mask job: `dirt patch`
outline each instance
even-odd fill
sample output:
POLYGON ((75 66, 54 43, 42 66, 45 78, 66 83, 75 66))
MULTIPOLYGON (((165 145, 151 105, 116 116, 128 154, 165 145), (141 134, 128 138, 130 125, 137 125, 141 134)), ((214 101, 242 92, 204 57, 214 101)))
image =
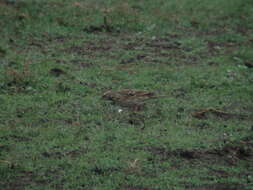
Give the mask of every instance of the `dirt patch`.
POLYGON ((76 150, 71 150, 63 152, 57 151, 47 152, 43 152, 42 155, 43 156, 47 158, 52 158, 59 159, 66 158, 64 157, 68 156, 72 158, 74 158, 81 155, 82 154, 84 154, 88 152, 88 150, 86 149, 74 149, 76 150))
POLYGON ((157 59, 158 58, 173 58, 173 60, 178 59, 180 59, 182 63, 182 59, 188 59, 190 58, 185 55, 185 50, 186 52, 187 48, 183 47, 181 43, 171 39, 163 37, 164 38, 159 38, 146 42, 144 48, 147 53, 144 60, 145 62, 149 62, 160 61, 161 63, 161 60, 157 59), (155 60, 154 57, 158 57, 155 60))
MULTIPOLYGON (((81 45, 77 45, 67 48, 63 50, 64 52, 73 53, 80 55, 84 55, 93 59, 94 57, 103 56, 108 57, 119 60, 119 64, 124 65, 136 62, 142 62, 146 64, 152 63, 153 64, 194 64, 199 62, 200 56, 186 54, 186 51, 193 51, 187 47, 183 47, 181 43, 172 38, 168 37, 164 37, 153 39, 142 38, 134 36, 134 37, 124 34, 119 35, 115 38, 109 34, 105 34, 105 38, 97 41, 89 41, 85 42, 81 45), (130 51, 135 50, 140 52, 140 53, 129 58, 122 59, 122 56, 114 56, 120 51, 126 51, 124 50, 130 51), (170 58, 174 61, 172 63, 170 58), (145 51, 145 53, 142 52, 145 51)), ((91 27, 90 30, 96 30, 100 31, 103 29, 95 27, 91 27)))
POLYGON ((134 113, 129 114, 129 118, 127 118, 127 123, 131 124, 132 125, 145 125, 145 116, 137 113, 136 112, 132 112, 134 113))
POLYGON ((126 59, 122 59, 119 64, 120 64, 124 65, 129 64, 140 61, 144 59, 146 59, 144 58, 148 56, 149 55, 142 54, 138 54, 137 56, 130 58, 126 59))
POLYGON ((24 189, 27 185, 31 184, 32 180, 31 179, 33 178, 33 174, 31 172, 27 172, 25 173, 21 176, 17 177, 14 179, 10 181, 6 181, 6 182, 0 185, 6 187, 3 189, 8 190, 20 190, 24 189))
POLYGON ((55 42, 62 43, 68 40, 73 39, 73 37, 69 36, 58 35, 56 36, 47 36, 48 41, 51 42, 55 42))
POLYGON ((4 49, 0 47, 0 57, 4 57, 7 53, 8 52, 4 49))
POLYGON ((94 43, 96 42, 90 42, 90 41, 85 43, 81 46, 73 46, 64 50, 64 51, 77 54, 80 55, 85 55, 91 57, 92 57, 98 53, 105 53, 111 50, 112 48, 112 43, 109 41, 101 41, 94 43))
MULTIPOLYGON (((1 156, 5 154, 7 153, 5 152, 10 152, 12 149, 10 145, 5 145, 1 144, 0 147, 0 156, 1 156)), ((7 139, 5 135, 4 137, 0 137, 0 140, 8 140, 8 137, 7 139)), ((8 164, 10 163, 7 161, 8 162, 4 161, 5 162, 8 164)))
POLYGON ((57 68, 54 68, 50 70, 50 74, 51 74, 56 77, 58 77, 64 74, 66 74, 66 72, 61 69, 57 68))
POLYGON ((134 58, 129 58, 127 59, 122 59, 119 64, 124 64, 122 65, 133 63, 137 60, 134 58))
POLYGON ((159 189, 146 186, 138 185, 123 185, 120 187, 124 190, 159 190, 159 189))
POLYGON ((191 160, 200 160, 204 162, 219 162, 222 160, 230 164, 235 164, 238 160, 252 161, 253 157, 253 144, 252 139, 253 138, 249 137, 241 140, 226 144, 223 147, 209 150, 201 149, 194 149, 190 150, 182 149, 170 150, 169 148, 157 147, 154 146, 148 147, 145 150, 151 153, 154 157, 155 158, 161 161, 164 161, 170 159, 174 157, 178 157, 182 159, 191 160))
MULTIPOLYGON (((31 141, 31 138, 23 136, 17 135, 7 135, 9 136, 5 136, 4 139, 7 140, 14 140, 16 142, 26 142, 31 141)), ((2 149, 1 145, 0 148, 2 149)))
POLYGON ((248 189, 245 185, 237 183, 216 183, 212 184, 208 184, 192 187, 190 187, 196 190, 248 190, 248 189))
POLYGON ((76 65, 80 67, 81 68, 88 68, 93 66, 94 65, 90 62, 81 60, 72 60, 69 62, 73 65, 76 65))
POLYGON ((202 119, 208 119, 209 114, 210 115, 213 115, 218 118, 225 120, 232 119, 236 119, 245 120, 250 118, 249 116, 241 114, 236 114, 230 113, 215 109, 211 108, 207 109, 205 109, 195 112, 192 113, 192 116, 198 119, 204 120, 202 119))
POLYGON ((230 155, 235 158, 240 159, 246 160, 251 159, 253 158, 253 144, 252 140, 253 138, 249 136, 239 141, 230 143, 223 146, 222 149, 217 149, 210 152, 212 152, 218 154, 216 155, 225 156, 230 155))
POLYGON ((116 28, 112 26, 106 25, 102 24, 104 25, 95 26, 93 25, 87 27, 83 29, 84 32, 89 33, 99 33, 103 32, 114 33, 118 33, 121 31, 116 28))
POLYGON ((148 42, 145 44, 149 47, 161 49, 181 49, 182 47, 181 48, 181 43, 178 42, 170 39, 171 38, 157 38, 157 39, 150 41, 152 42, 148 42))
POLYGON ((112 173, 113 172, 117 172, 121 170, 121 168, 106 168, 94 167, 96 168, 92 168, 90 171, 96 175, 108 175, 112 173))
POLYGON ((4 0, 0 0, 0 5, 4 6, 3 5, 13 6, 17 4, 17 2, 16 1, 4 0))
POLYGON ((209 173, 212 177, 213 175, 218 176, 223 178, 227 178, 230 177, 235 176, 235 174, 230 172, 224 171, 226 170, 216 169, 211 169, 211 172, 209 173))
POLYGON ((225 42, 221 43, 221 42, 206 40, 207 44, 209 55, 213 55, 212 56, 220 54, 224 51, 225 51, 225 54, 229 54, 231 53, 238 48, 241 44, 240 44, 233 42, 225 42))
POLYGON ((96 26, 92 25, 87 27, 83 29, 84 32, 89 33, 107 32, 110 33, 119 33, 120 31, 119 29, 113 26, 108 23, 108 19, 107 16, 104 16, 103 20, 103 24, 96 26))
POLYGON ((252 33, 252 29, 249 28, 242 24, 237 24, 236 29, 237 32, 244 35, 248 35, 252 33))
POLYGON ((45 179, 39 179, 36 175, 35 173, 26 171, 18 171, 19 170, 17 169, 11 169, 5 172, 9 173, 8 172, 12 173, 14 172, 19 175, 16 176, 11 179, 7 179, 3 181, 5 182, 0 182, 0 187, 5 187, 2 189, 9 190, 21 190, 25 189, 30 185, 43 185, 48 184, 51 182, 45 179), (13 171, 16 170, 18 170, 17 171, 13 171))
POLYGON ((207 63, 208 65, 213 66, 217 66, 221 64, 222 63, 211 61, 207 63))
POLYGON ((127 35, 123 35, 123 33, 120 37, 120 41, 121 43, 119 44, 121 49, 124 50, 134 50, 138 48, 138 49, 142 49, 145 45, 145 43, 147 40, 147 39, 139 37, 134 36, 134 37, 127 35))
POLYGON ((74 70, 78 69, 79 72, 80 68, 84 69, 85 68, 89 68, 95 65, 89 60, 75 59, 69 61, 58 59, 56 59, 55 62, 60 65, 70 65, 74 67, 70 68, 74 70))
POLYGON ((79 81, 79 84, 90 87, 91 88, 97 88, 98 86, 98 84, 93 82, 90 83, 90 82, 79 81))
POLYGON ((246 66, 249 68, 253 68, 253 63, 249 61, 245 61, 244 64, 246 66))
POLYGON ((186 52, 191 52, 193 49, 184 46, 179 42, 173 39, 165 37, 161 37, 163 38, 159 38, 146 42, 142 48, 146 53, 145 52, 145 57, 142 58, 145 63, 149 63, 168 64, 194 64, 198 63, 201 58, 205 56, 206 58, 206 55, 191 55, 186 52))
POLYGON ((199 56, 186 54, 186 52, 191 51, 193 50, 188 47, 185 47, 179 42, 172 37, 165 36, 165 37, 156 38, 156 39, 135 38, 125 37, 121 37, 121 41, 118 45, 120 49, 127 50, 134 50, 143 51, 143 52, 137 55, 120 61, 120 64, 127 64, 135 62, 139 62, 142 61, 143 63, 164 64, 177 64, 175 63, 184 64, 194 64, 198 62, 200 58, 199 56), (131 41, 126 43, 125 42, 125 41, 131 41), (173 62, 170 60, 173 59, 173 62))
POLYGON ((154 155, 159 158, 160 161, 166 160, 173 157, 179 157, 185 159, 195 159, 200 158, 200 157, 202 153, 200 150, 189 150, 179 149, 172 151, 168 149, 160 147, 150 147, 146 149, 150 152, 151 152, 152 155, 154 155))

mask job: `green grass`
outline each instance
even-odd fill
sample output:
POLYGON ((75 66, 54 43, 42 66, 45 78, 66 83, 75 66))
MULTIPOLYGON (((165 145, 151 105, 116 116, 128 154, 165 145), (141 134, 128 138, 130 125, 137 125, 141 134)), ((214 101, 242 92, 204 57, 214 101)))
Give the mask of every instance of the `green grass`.
POLYGON ((44 0, 46 1, 24 0, 16 1, 0 0, 0 155, 0 189, 9 190, 89 190, 219 190, 223 189, 244 190, 253 190, 253 69, 248 65, 253 64, 252 44, 253 40, 253 3, 249 0, 181 0, 133 1, 135 0, 121 1, 117 0, 103 1, 44 0), (121 92, 126 89, 143 93, 153 92, 156 98, 131 97, 126 98, 121 92), (107 92, 112 93, 111 101, 105 98, 107 92))

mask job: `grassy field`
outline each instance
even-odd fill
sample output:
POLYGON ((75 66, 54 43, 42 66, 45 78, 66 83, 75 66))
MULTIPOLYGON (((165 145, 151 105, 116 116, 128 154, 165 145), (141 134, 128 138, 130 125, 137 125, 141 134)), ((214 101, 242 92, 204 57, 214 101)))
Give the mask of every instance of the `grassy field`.
POLYGON ((253 0, 147 0, 143 1, 129 0, 75 0, 0 0, 0 190, 253 190, 253 0))

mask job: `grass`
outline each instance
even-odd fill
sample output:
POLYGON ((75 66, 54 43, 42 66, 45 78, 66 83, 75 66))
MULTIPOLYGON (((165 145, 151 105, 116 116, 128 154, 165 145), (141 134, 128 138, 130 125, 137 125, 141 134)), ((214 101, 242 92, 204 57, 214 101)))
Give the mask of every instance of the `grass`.
POLYGON ((85 189, 108 190, 219 190, 223 189, 244 190, 252 190, 253 184, 253 79, 252 70, 253 56, 252 52, 253 32, 253 3, 249 0, 207 0, 197 1, 189 0, 173 1, 157 0, 156 3, 150 0, 144 2, 131 0, 125 1, 110 0, 105 2, 99 1, 47 0, 43 1, 27 0, 14 1, 0 0, 0 131, 0 189, 11 190, 54 190, 58 189, 71 190, 85 189))

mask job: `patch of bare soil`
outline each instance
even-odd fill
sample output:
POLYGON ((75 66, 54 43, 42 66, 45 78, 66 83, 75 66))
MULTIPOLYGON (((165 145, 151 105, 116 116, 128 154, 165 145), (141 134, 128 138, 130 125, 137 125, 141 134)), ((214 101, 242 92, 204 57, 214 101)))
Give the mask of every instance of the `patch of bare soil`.
MULTIPOLYGON (((129 115, 127 119, 127 123, 131 124, 132 125, 143 125, 144 127, 145 123, 145 116, 141 114, 136 113, 138 112, 134 112, 130 114, 129 115)), ((142 130, 144 128, 143 126, 142 130)))
POLYGON ((6 55, 7 51, 4 49, 0 47, 0 57, 4 57, 6 55))
POLYGON ((80 55, 85 55, 90 57, 96 55, 98 53, 105 53, 111 51, 113 43, 109 41, 105 41, 93 42, 90 41, 85 43, 81 46, 73 46, 69 48, 64 50, 65 51, 72 53, 74 53, 80 55))
POLYGON ((89 33, 98 33, 102 32, 115 33, 119 33, 120 31, 116 28, 112 26, 106 25, 102 24, 104 25, 101 25, 97 26, 91 25, 83 29, 84 32, 89 33))
POLYGON ((209 109, 205 109, 195 112, 192 113, 192 116, 198 119, 204 120, 202 119, 208 119, 208 116, 213 115, 218 118, 225 120, 232 119, 236 119, 245 120, 250 119, 250 116, 241 114, 237 114, 231 113, 226 112, 212 108, 207 108, 209 109))
POLYGON ((181 43, 171 39, 172 38, 160 37, 162 38, 158 38, 146 43, 147 46, 150 47, 157 49, 180 49, 182 48, 181 43))
POLYGON ((249 190, 249 188, 245 187, 247 186, 242 184, 236 183, 216 183, 212 184, 207 184, 196 186, 198 185, 193 185, 191 184, 185 185, 185 188, 189 189, 200 190, 249 190))
POLYGON ((223 147, 209 150, 193 149, 194 150, 178 149, 172 151, 166 148, 160 147, 147 147, 146 150, 150 152, 155 158, 157 158, 162 161, 167 160, 174 157, 178 157, 182 159, 192 160, 196 160, 196 159, 200 160, 204 162, 219 162, 222 160, 226 162, 231 164, 235 164, 237 161, 242 160, 249 161, 253 168, 253 144, 252 139, 250 136, 239 141, 232 142, 228 144, 225 144, 223 147))
POLYGON ((253 63, 249 61, 245 61, 244 64, 246 66, 249 68, 253 68, 253 63))
POLYGON ((192 31, 191 35, 194 36, 201 37, 205 36, 203 37, 210 36, 216 36, 223 35, 223 34, 228 32, 226 28, 222 27, 215 27, 206 31, 201 31, 195 32, 197 31, 192 31))
POLYGON ((51 43, 53 42, 62 43, 68 40, 72 40, 74 38, 72 36, 68 36, 60 35, 51 36, 46 33, 45 33, 43 37, 45 37, 47 40, 48 41, 51 43))
POLYGON ((83 149, 79 148, 81 149, 77 149, 65 151, 59 152, 61 151, 59 151, 43 152, 42 155, 43 156, 47 158, 53 158, 57 159, 66 158, 64 157, 68 156, 72 158, 74 158, 81 155, 82 154, 84 154, 88 152, 88 150, 87 149, 83 149))
POLYGON ((220 156, 224 156, 231 155, 231 157, 233 157, 237 159, 250 160, 252 160, 253 156, 253 145, 252 136, 250 136, 238 141, 237 141, 227 144, 222 147, 222 149, 217 149, 210 152, 211 153, 215 153, 220 156))
POLYGON ((150 153, 156 157, 161 161, 164 161, 174 157, 178 157, 186 159, 195 159, 200 158, 200 156, 202 152, 199 150, 189 150, 179 149, 172 151, 162 147, 150 147, 146 149, 150 152, 150 153))
POLYGON ((16 3, 16 1, 4 0, 0 0, 0 5, 1 5, 4 6, 2 5, 14 6, 16 3))
POLYGON ((159 189, 146 186, 138 185, 122 185, 121 189, 122 188, 124 190, 159 190, 159 189))
POLYGON ((88 152, 88 149, 79 148, 79 149, 70 150, 63 152, 44 152, 41 154, 45 157, 50 158, 55 158, 60 159, 65 157, 68 156, 72 158, 74 158, 81 155, 82 154, 84 154, 88 152))
POLYGON ((113 168, 115 167, 109 168, 105 168, 95 167, 90 170, 93 174, 98 175, 103 175, 105 176, 111 174, 113 172, 117 172, 121 171, 121 168, 115 168, 117 167, 113 168))
POLYGON ((223 42, 213 41, 207 40, 207 46, 209 54, 210 55, 212 56, 220 54, 223 50, 225 54, 230 54, 234 51, 238 49, 237 48, 242 44, 239 44, 235 42, 223 42))
POLYGON ((236 28, 236 31, 241 34, 246 35, 248 35, 252 33, 252 29, 249 28, 242 24, 238 24, 236 28))
POLYGON ((119 29, 113 26, 108 23, 108 19, 107 16, 104 16, 103 20, 103 24, 102 24, 98 26, 96 26, 92 25, 87 27, 83 29, 84 32, 89 33, 105 32, 110 33, 119 33, 120 31, 119 29))
MULTIPOLYGON (((31 138, 19 135, 17 135, 13 134, 13 135, 4 136, 3 139, 8 140, 14 140, 16 142, 26 142, 31 141, 31 138)), ((1 145, 0 148, 1 149, 2 149, 1 145)))
POLYGON ((56 77, 60 77, 58 76, 62 75, 67 73, 61 69, 57 68, 53 68, 50 70, 50 74, 51 74, 56 77))
MULTIPOLYGON (((184 51, 191 51, 191 49, 182 46, 182 44, 176 40, 174 36, 170 36, 162 37, 154 39, 147 39, 129 35, 124 34, 120 34, 115 37, 107 33, 106 35, 106 39, 95 41, 97 42, 89 41, 86 42, 81 45, 71 47, 63 50, 66 52, 73 53, 80 55, 85 55, 89 57, 92 57, 100 55, 117 59, 119 59, 119 64, 124 65, 135 62, 139 62, 159 64, 173 64, 177 63, 184 64, 194 64, 198 62, 198 56, 192 55, 186 55, 184 51), (139 50, 145 51, 127 59, 123 59, 112 54, 117 53, 120 51, 125 51, 125 50, 129 51, 134 50, 141 51, 139 50), (169 63, 166 59, 171 57, 174 61, 169 63)), ((94 27, 88 28, 89 30, 100 31, 104 30, 104 26, 100 27, 94 27)))
POLYGON ((79 71, 81 67, 81 69, 89 68, 95 65, 90 61, 89 60, 75 59, 68 61, 63 60, 59 59, 57 59, 55 60, 57 64, 62 65, 67 65, 71 64, 69 65, 74 66, 70 69, 77 70, 79 71))
POLYGON ((88 61, 79 60, 75 59, 76 60, 71 60, 70 62, 71 64, 76 66, 76 65, 80 67, 81 68, 88 68, 94 65, 90 62, 88 61))
POLYGON ((5 180, 1 180, 5 182, 1 183, 3 182, 0 182, 0 188, 6 190, 21 190, 25 189, 30 185, 41 185, 48 184, 49 182, 49 181, 42 179, 38 179, 38 175, 37 177, 33 172, 23 171, 12 171, 16 169, 11 169, 8 171, 5 172, 14 172, 19 174, 15 177, 11 179, 5 180))
POLYGON ((149 63, 155 63, 170 64, 172 63, 166 60, 166 59, 170 58, 170 57, 174 59, 173 64, 178 61, 180 61, 180 63, 187 63, 187 64, 196 62, 197 61, 195 57, 192 57, 186 56, 185 51, 189 51, 189 49, 185 47, 183 47, 181 43, 172 38, 168 37, 160 37, 162 38, 157 38, 149 41, 144 44, 146 45, 142 48, 144 49, 146 53, 144 59, 143 57, 144 62, 149 63), (165 58, 165 60, 161 59, 165 58))
MULTIPOLYGON (((5 145, 1 144, 0 147, 0 155, 2 151, 3 151, 7 152, 11 150, 11 147, 9 145, 5 145)), ((10 139, 8 137, 4 136, 5 137, 0 137, 0 139, 6 140, 10 139)))
POLYGON ((139 54, 134 57, 126 59, 122 59, 119 64, 123 64, 124 65, 136 62, 143 60, 147 55, 143 54, 139 54))
MULTIPOLYGON (((132 36, 128 34, 121 33, 114 37, 111 33, 104 33, 98 35, 105 35, 106 38, 95 41, 87 41, 80 45, 76 45, 69 48, 62 50, 68 53, 74 53, 80 55, 84 55, 93 58, 97 56, 103 56, 108 57, 119 60, 120 67, 121 65, 129 65, 129 63, 140 62, 140 61, 147 64, 194 64, 198 63, 201 58, 207 56, 205 51, 200 55, 193 55, 186 53, 193 50, 188 47, 183 46, 178 40, 181 36, 166 35, 168 36, 160 37, 153 39, 142 38, 137 36, 132 36), (142 52, 129 58, 125 59, 120 56, 114 56, 120 51, 126 51, 130 51, 134 50, 142 52), (169 60, 173 57, 173 61, 169 60)), ((93 26, 86 28, 87 32, 101 32, 106 29, 104 25, 103 25, 97 27, 93 26)))
POLYGON ((202 57, 206 57, 206 53, 204 52, 200 54, 196 55, 191 55, 186 52, 190 52, 194 49, 185 46, 176 39, 180 39, 180 36, 176 36, 176 37, 168 35, 168 36, 156 38, 157 39, 145 40, 148 41, 144 44, 143 49, 146 53, 145 52, 143 60, 145 63, 149 63, 170 64, 194 64, 199 63, 199 61, 202 57), (171 57, 173 61, 170 60, 171 57))

